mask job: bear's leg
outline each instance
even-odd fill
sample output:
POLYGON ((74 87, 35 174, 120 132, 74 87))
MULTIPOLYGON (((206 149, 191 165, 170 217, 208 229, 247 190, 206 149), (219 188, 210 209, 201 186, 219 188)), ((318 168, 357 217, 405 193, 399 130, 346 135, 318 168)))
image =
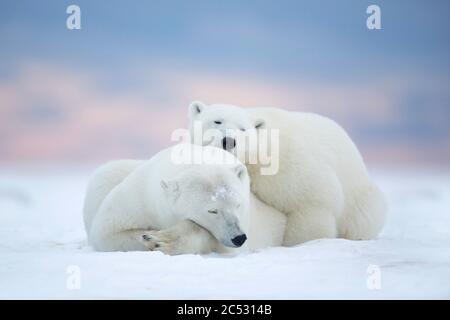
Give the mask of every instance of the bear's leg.
POLYGON ((360 188, 352 197, 348 199, 343 215, 338 220, 338 228, 340 237, 353 240, 363 240, 374 239, 380 232, 384 224, 387 206, 384 196, 378 188, 372 185, 364 188, 360 188))
POLYGON ((299 205, 299 209, 290 212, 287 217, 286 230, 283 244, 286 246, 291 246, 303 243, 311 240, 325 238, 338 238, 338 233, 337 218, 341 214, 344 204, 344 198, 343 189, 337 176, 331 168, 321 167, 310 171, 315 176, 306 177, 305 180, 309 181, 314 181, 314 184, 307 188, 308 191, 299 205))
POLYGON ((296 212, 288 215, 287 224, 284 238, 283 245, 288 246, 294 246, 311 240, 323 238, 336 238, 338 234, 337 231, 336 218, 329 210, 311 209, 305 213, 296 212))
POLYGON ((142 234, 140 241, 150 250, 160 251, 166 254, 172 255, 185 254, 204 254, 216 251, 219 246, 218 242, 210 232, 190 220, 184 220, 171 227, 158 231, 148 231, 142 234))
POLYGON ((108 234, 104 234, 100 236, 93 238, 92 244, 94 248, 98 251, 144 251, 148 250, 147 248, 140 240, 143 234, 149 231, 145 229, 135 229, 133 230, 126 230, 108 234))

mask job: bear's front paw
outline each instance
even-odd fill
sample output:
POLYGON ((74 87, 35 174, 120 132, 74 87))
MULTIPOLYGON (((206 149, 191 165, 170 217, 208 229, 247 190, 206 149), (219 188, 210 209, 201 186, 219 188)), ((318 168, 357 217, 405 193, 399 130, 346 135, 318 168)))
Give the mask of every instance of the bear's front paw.
POLYGON ((162 230, 160 231, 149 231, 143 234, 140 240, 150 251, 160 251, 166 254, 170 255, 174 255, 181 254, 179 236, 173 232, 169 230, 162 230))

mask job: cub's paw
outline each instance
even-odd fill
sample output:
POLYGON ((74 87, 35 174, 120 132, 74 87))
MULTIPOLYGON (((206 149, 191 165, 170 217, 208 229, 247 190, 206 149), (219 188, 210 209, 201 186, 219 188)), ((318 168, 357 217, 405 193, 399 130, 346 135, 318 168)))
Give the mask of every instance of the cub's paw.
POLYGON ((171 230, 163 230, 159 231, 148 231, 143 234, 140 240, 150 251, 160 251, 166 254, 170 255, 174 255, 181 254, 181 244, 180 237, 176 233, 171 230))

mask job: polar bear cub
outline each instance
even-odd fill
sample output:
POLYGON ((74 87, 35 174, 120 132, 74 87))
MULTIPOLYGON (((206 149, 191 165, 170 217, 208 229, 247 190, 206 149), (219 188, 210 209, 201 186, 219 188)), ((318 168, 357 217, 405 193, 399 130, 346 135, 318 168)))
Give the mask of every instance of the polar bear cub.
POLYGON ((230 252, 229 248, 252 249, 281 244, 284 235, 285 219, 283 214, 261 203, 249 193, 249 181, 246 168, 232 155, 218 148, 189 145, 180 145, 163 150, 147 161, 133 160, 122 160, 110 162, 96 170, 88 185, 84 209, 84 221, 90 244, 98 251, 157 250, 169 254, 223 252, 230 252), (181 152, 187 154, 199 154, 205 156, 200 164, 181 162, 173 157, 181 152), (253 216, 259 219, 248 225, 253 216), (253 210, 258 210, 257 216, 253 210))
POLYGON ((284 244, 289 246, 320 238, 372 239, 379 233, 384 223, 386 208, 384 196, 370 178, 358 149, 343 129, 334 121, 316 114, 297 112, 290 112, 275 108, 244 108, 232 105, 218 104, 206 106, 203 102, 195 101, 189 106, 190 130, 193 143, 220 147, 236 155, 247 167, 251 180, 251 188, 253 193, 266 204, 286 214, 287 222, 284 244))

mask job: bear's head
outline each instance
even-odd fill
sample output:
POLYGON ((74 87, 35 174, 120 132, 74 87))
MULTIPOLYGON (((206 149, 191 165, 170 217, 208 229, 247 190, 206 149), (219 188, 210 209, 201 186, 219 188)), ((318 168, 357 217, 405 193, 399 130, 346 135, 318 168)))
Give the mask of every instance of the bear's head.
POLYGON ((168 203, 172 206, 172 210, 183 219, 189 219, 207 230, 223 245, 229 247, 240 247, 245 242, 249 221, 249 194, 250 190, 249 179, 246 167, 240 163, 235 164, 195 164, 189 165, 170 180, 162 180, 161 184, 168 203))
POLYGON ((256 164, 260 140, 258 134, 265 126, 264 120, 254 118, 243 108, 231 105, 221 104, 206 105, 199 101, 193 101, 189 107, 189 126, 191 142, 195 144, 204 146, 209 145, 221 148, 233 154, 241 161, 246 164, 256 164))

